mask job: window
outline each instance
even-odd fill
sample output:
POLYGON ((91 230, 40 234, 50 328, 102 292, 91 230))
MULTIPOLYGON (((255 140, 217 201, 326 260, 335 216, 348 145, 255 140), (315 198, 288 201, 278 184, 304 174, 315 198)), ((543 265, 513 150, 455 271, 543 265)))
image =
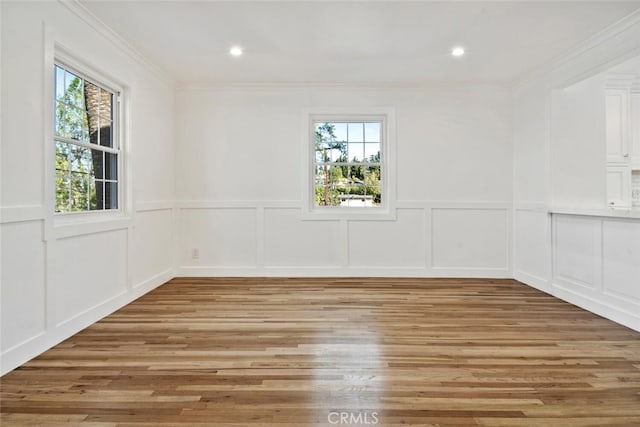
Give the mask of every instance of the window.
POLYGON ((119 172, 121 163, 121 154, 118 135, 118 92, 98 83, 61 63, 56 63, 54 67, 54 131, 53 142, 55 146, 55 194, 55 213, 117 210, 119 208, 120 186, 119 172))
POLYGON ((384 171, 383 132, 384 120, 380 118, 365 120, 313 120, 313 151, 314 155, 312 171, 313 177, 314 199, 313 204, 314 208, 374 208, 382 206, 386 196, 382 183, 382 175, 384 171))

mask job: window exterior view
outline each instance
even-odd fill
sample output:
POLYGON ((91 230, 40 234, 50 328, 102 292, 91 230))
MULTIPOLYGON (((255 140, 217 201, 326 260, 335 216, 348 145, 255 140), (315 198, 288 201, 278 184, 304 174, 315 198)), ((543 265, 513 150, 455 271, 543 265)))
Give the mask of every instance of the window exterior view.
POLYGON ((120 151, 118 146, 114 104, 115 93, 83 77, 65 66, 57 64, 54 71, 55 86, 55 115, 54 137, 56 162, 56 189, 55 212, 60 213, 90 211, 118 210, 118 188, 119 184, 118 171, 120 151))
POLYGON ((372 208, 381 206, 384 196, 381 181, 383 166, 382 145, 383 123, 380 119, 375 121, 356 121, 314 122, 315 137, 314 146, 314 163, 313 167, 315 198, 314 207, 322 207, 372 208))

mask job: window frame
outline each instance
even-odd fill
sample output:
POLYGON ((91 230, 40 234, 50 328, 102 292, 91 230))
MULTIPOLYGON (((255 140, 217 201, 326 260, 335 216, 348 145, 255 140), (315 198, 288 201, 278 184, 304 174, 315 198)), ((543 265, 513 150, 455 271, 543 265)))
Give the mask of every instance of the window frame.
POLYGON ((395 220, 395 165, 395 111, 391 108, 356 108, 352 109, 333 108, 327 109, 308 110, 304 112, 304 148, 303 152, 304 164, 304 181, 302 219, 307 220, 338 220, 342 219, 363 220, 395 220), (316 138, 315 129, 316 124, 325 122, 334 123, 352 123, 381 122, 380 144, 381 202, 380 206, 360 207, 332 206, 315 206, 315 142, 316 138))
POLYGON ((96 67, 90 66, 56 44, 52 53, 51 62, 47 61, 45 74, 48 88, 45 94, 49 125, 46 133, 45 142, 50 148, 45 151, 50 158, 47 162, 50 166, 47 171, 45 180, 50 191, 48 206, 56 227, 61 226, 71 226, 75 224, 87 224, 97 222, 103 224, 107 221, 114 221, 131 220, 130 179, 127 143, 128 132, 125 128, 127 105, 127 88, 123 85, 108 77, 96 67), (56 150, 55 145, 58 140, 66 143, 112 153, 115 151, 117 155, 117 209, 88 210, 67 212, 56 212, 56 150), (113 149, 106 147, 99 147, 88 142, 73 140, 55 135, 56 94, 55 79, 56 65, 95 85, 113 93, 112 130, 113 149))

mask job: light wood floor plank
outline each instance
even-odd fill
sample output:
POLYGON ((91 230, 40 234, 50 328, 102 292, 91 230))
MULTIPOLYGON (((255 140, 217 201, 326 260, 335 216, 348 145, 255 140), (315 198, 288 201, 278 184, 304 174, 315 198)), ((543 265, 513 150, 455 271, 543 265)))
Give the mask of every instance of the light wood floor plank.
POLYGON ((361 422, 348 425, 373 425, 372 413, 381 426, 419 425, 426 426, 640 426, 640 334, 512 280, 448 279, 403 279, 179 278, 171 281, 79 333, 0 379, 2 426, 66 425, 123 427, 128 426, 331 426, 330 413, 348 413, 361 422))

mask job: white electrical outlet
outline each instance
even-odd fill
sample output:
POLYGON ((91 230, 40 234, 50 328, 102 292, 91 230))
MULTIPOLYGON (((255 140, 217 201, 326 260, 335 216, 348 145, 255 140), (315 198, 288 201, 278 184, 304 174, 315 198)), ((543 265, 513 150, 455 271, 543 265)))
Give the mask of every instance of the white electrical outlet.
POLYGON ((192 259, 199 259, 200 257, 199 249, 197 248, 192 248, 192 259))

